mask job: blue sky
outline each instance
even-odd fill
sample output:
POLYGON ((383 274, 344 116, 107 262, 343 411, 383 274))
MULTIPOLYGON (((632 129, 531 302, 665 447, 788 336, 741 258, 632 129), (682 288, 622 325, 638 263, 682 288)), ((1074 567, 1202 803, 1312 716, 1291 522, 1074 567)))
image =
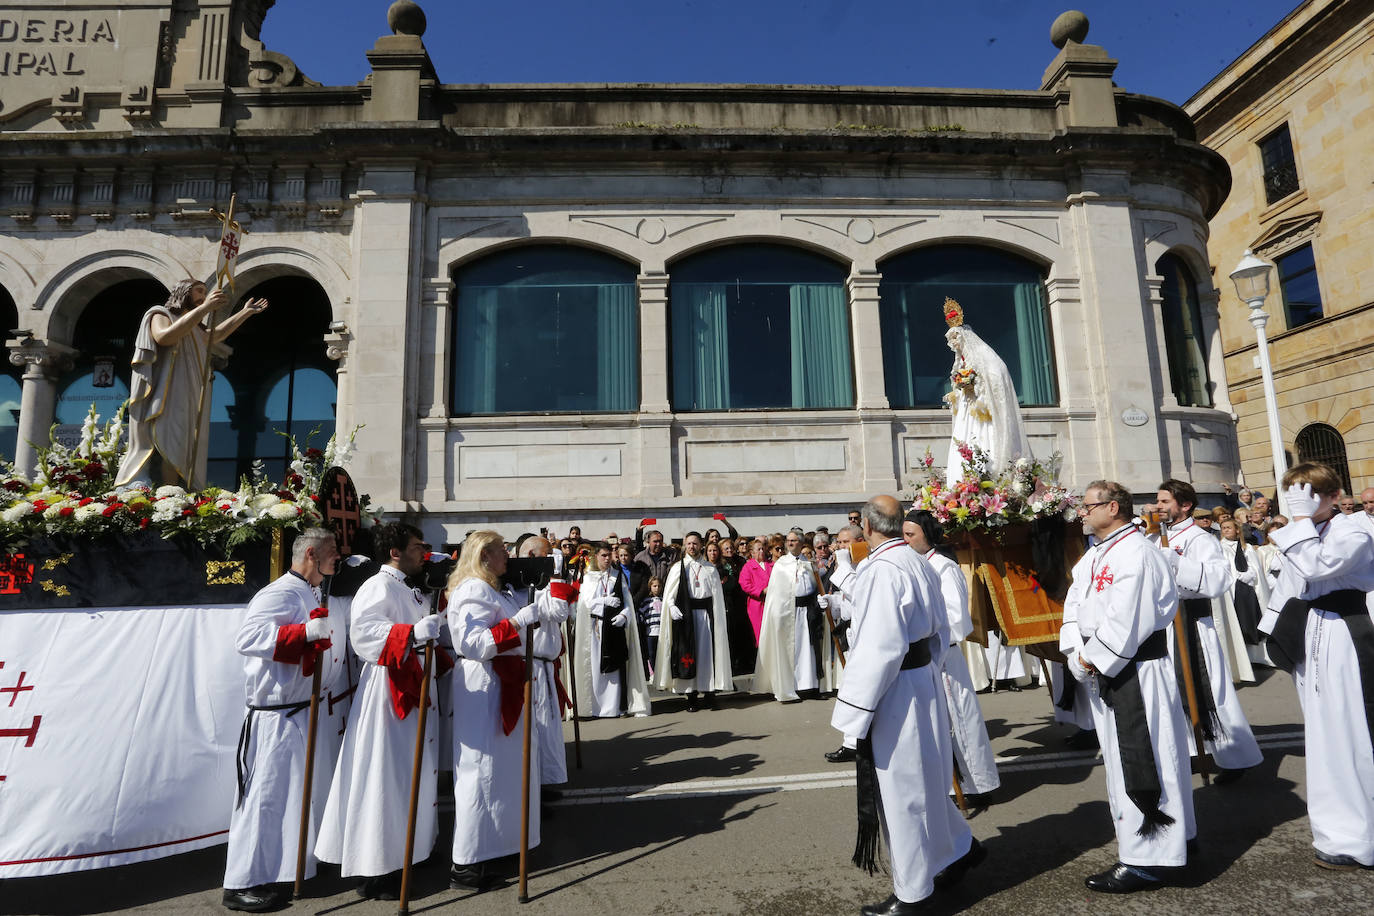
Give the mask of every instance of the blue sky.
MULTIPOLYGON (((1070 3, 1033 0, 790 0, 421 0, 429 22, 424 41, 445 83, 646 82, 763 83, 1036 89, 1055 50, 1048 38, 1050 24, 1070 3)), ((1115 79, 1124 89, 1182 103, 1299 4, 1296 0, 1251 0, 1245 3, 1216 0, 1129 2, 1079 3, 1092 22, 1087 42, 1104 46, 1120 63, 1115 79)), ((387 0, 279 0, 267 16, 262 36, 268 48, 289 55, 309 77, 329 85, 354 84, 368 74, 365 52, 386 29, 387 0)))

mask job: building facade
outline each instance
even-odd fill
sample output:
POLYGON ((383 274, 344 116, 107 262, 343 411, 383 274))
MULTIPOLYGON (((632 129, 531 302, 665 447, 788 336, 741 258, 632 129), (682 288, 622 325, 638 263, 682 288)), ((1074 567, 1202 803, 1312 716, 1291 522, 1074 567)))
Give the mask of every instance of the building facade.
POLYGON ((1254 333, 1246 307, 1225 279, 1247 248, 1275 266, 1266 307, 1281 436, 1288 463, 1315 459, 1333 465, 1354 494, 1374 484, 1374 218, 1374 189, 1367 165, 1374 138, 1374 1, 1308 0, 1292 12, 1185 104, 1204 143, 1225 157, 1233 174, 1233 191, 1212 219, 1210 249, 1221 291, 1220 314, 1227 380, 1238 421, 1238 437, 1245 482, 1273 493, 1273 463, 1254 333))
POLYGON ((907 487, 927 447, 942 456, 950 429, 943 298, 951 295, 1011 369, 1035 454, 1063 453, 1066 483, 1111 477, 1143 493, 1175 475, 1211 493, 1239 472, 1207 247, 1208 223, 1230 188, 1225 161, 1199 144, 1182 109, 1114 87, 1110 56, 1073 28, 1034 91, 692 85, 443 85, 428 58, 414 4, 393 4, 388 34, 368 54, 372 75, 358 86, 320 87, 256 38, 271 2, 145 2, 25 5, 0 30, 33 35, 21 80, 0 87, 0 306, 10 307, 14 453, 25 467, 54 417, 64 423, 96 395, 117 404, 118 388, 93 388, 103 366, 126 374, 129 323, 179 277, 213 275, 219 210, 234 192, 246 228, 235 295, 270 297, 273 306, 232 339, 214 387, 211 481, 230 482, 255 458, 281 462, 279 428, 360 429, 354 477, 382 508, 419 519, 436 543, 488 524, 508 534, 580 522, 590 534, 627 530, 647 515, 675 536, 723 511, 744 532, 835 522, 869 495, 907 487), (123 53, 109 57, 105 34, 118 36, 123 53))

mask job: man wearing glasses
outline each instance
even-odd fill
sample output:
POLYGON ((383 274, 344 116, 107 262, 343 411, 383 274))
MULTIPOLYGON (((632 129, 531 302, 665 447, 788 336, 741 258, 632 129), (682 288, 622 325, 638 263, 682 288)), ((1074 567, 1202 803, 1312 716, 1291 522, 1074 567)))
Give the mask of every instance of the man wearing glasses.
POLYGON ((1131 523, 1134 500, 1121 484, 1100 479, 1089 485, 1079 510, 1085 525, 1099 540, 1075 565, 1065 603, 1060 642, 1068 671, 1086 686, 1101 749, 1118 845, 1118 863, 1106 871, 1086 877, 1086 886, 1094 891, 1122 894, 1160 886, 1163 877, 1156 870, 1186 865, 1188 840, 1195 832, 1187 742, 1188 728, 1168 652, 1168 628, 1177 607, 1177 593, 1167 559, 1131 523))

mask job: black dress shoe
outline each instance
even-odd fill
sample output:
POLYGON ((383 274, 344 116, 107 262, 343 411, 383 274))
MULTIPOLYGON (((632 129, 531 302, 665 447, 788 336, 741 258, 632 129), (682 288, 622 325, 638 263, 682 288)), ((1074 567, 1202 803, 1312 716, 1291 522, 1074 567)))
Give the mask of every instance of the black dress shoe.
POLYGON ((1095 730, 1080 728, 1077 732, 1065 739, 1064 745, 1075 750, 1094 750, 1100 748, 1100 742, 1095 730))
POLYGON ((490 889, 501 883, 501 879, 491 862, 480 862, 464 865, 452 864, 450 871, 449 888, 457 890, 474 890, 480 893, 490 889))
POLYGON ((245 889, 224 889, 222 903, 229 910, 244 912, 269 912, 283 908, 289 901, 289 896, 284 896, 269 884, 245 889))
POLYGON ((1213 783, 1217 785, 1226 785, 1234 783, 1240 780, 1246 772, 1248 768, 1221 768, 1212 779, 1213 783))
POLYGON ((1156 878, 1143 877, 1139 872, 1121 863, 1117 864, 1104 872, 1090 876, 1085 879, 1085 885, 1091 890, 1106 893, 1125 894, 1162 887, 1164 883, 1156 878))
POLYGON ((698 711, 699 707, 697 693, 693 692, 689 692, 687 695, 687 704, 686 708, 688 712, 693 712, 698 711))
POLYGON ((1319 867, 1330 870, 1339 871, 1348 871, 1365 868, 1359 861, 1352 856, 1344 854, 1332 854, 1316 850, 1315 855, 1315 864, 1319 867))
POLYGON ((943 890, 958 884, 969 870, 982 863, 987 855, 986 848, 974 837, 968 852, 960 858, 935 875, 933 879, 934 887, 938 890, 943 890))
POLYGON ((718 709, 716 697, 716 693, 713 691, 704 693, 704 705, 706 709, 712 710, 716 710, 718 709))
POLYGON ((927 908, 924 901, 910 903, 902 901, 894 894, 881 903, 864 905, 861 909, 862 916, 909 916, 926 912, 927 908))
POLYGON ((855 749, 842 746, 835 750, 824 754, 825 759, 832 763, 842 763, 853 762, 856 758, 856 753, 855 749))
POLYGON ((398 870, 385 875, 364 878, 362 882, 357 889, 357 894, 366 899, 389 900, 399 900, 402 872, 398 870))

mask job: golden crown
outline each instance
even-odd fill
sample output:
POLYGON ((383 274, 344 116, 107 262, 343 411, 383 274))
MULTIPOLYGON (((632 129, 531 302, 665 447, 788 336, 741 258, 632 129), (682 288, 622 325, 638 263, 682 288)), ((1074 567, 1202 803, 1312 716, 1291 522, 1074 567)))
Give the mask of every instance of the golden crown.
POLYGON ((964 322, 964 316, 963 309, 957 301, 949 297, 946 297, 943 308, 944 316, 948 326, 952 328, 961 326, 964 322))

